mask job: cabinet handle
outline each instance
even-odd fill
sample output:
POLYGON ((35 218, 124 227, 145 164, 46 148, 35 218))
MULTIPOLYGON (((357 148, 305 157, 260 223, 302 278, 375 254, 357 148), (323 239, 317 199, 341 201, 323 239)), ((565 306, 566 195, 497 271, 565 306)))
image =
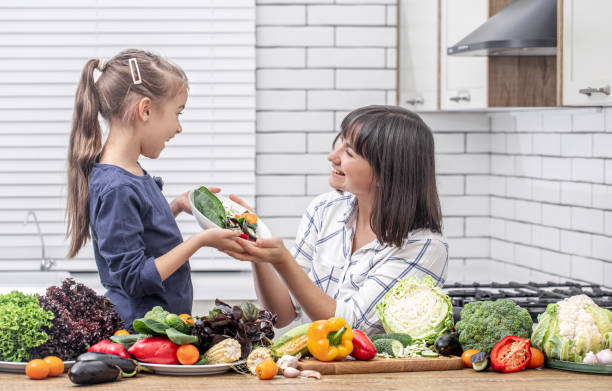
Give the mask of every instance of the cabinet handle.
POLYGON ((406 100, 406 103, 410 105, 423 105, 424 103, 424 98, 420 97, 419 98, 415 98, 406 100))
POLYGON ((607 85, 605 86, 600 88, 596 88, 588 87, 584 89, 580 89, 579 92, 580 94, 584 94, 588 96, 590 96, 594 93, 602 93, 606 95, 610 95, 610 87, 611 86, 607 85))
POLYGON ((466 102, 470 102, 471 99, 469 95, 458 95, 456 96, 450 97, 449 100, 455 102, 465 101, 466 102))

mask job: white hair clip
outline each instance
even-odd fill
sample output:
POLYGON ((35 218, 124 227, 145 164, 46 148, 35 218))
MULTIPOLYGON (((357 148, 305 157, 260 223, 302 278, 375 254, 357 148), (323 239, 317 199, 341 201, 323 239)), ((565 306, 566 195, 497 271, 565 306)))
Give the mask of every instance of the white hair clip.
POLYGON ((135 85, 142 84, 142 81, 141 76, 136 58, 132 58, 130 59, 129 60, 129 65, 133 82, 135 85))

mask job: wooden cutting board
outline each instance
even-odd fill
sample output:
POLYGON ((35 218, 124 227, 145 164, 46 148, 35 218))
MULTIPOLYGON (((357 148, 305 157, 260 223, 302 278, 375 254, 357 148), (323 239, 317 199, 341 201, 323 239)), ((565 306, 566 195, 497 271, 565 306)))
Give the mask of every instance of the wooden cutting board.
POLYGON ((464 365, 462 359, 456 356, 448 357, 426 358, 423 357, 407 358, 387 358, 377 357, 368 361, 347 360, 332 362, 324 362, 311 358, 301 360, 298 365, 298 369, 303 370, 315 370, 323 374, 349 374, 372 373, 406 372, 425 371, 432 371, 455 370, 463 369, 464 365))

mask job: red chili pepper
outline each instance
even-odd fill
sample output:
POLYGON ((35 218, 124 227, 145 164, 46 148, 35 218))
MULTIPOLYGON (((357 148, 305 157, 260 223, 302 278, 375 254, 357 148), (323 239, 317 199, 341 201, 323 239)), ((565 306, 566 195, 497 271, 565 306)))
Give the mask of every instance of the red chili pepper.
POLYGON ((129 359, 131 358, 124 346, 118 343, 115 343, 107 339, 104 339, 88 348, 87 352, 92 352, 112 354, 124 358, 129 359))
POLYGON ((157 364, 161 364, 178 365, 177 355, 178 346, 167 338, 163 337, 146 337, 135 342, 127 351, 139 361, 157 364))
POLYGON ((350 355, 359 360, 369 360, 375 357, 377 353, 377 349, 376 348, 368 337, 361 330, 357 329, 353 329, 353 349, 350 355))
POLYGON ((490 355, 491 359, 491 365, 494 370, 506 373, 517 372, 525 368, 531 359, 530 340, 520 337, 511 335, 503 338, 493 348, 490 355))

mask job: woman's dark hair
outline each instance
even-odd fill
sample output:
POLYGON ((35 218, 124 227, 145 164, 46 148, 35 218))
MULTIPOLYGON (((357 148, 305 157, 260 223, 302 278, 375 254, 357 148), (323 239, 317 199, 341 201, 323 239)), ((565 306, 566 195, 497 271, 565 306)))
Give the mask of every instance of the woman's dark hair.
POLYGON ((366 159, 372 168, 374 185, 376 188, 370 224, 380 243, 391 244, 400 247, 411 231, 418 229, 428 229, 434 232, 441 232, 441 210, 437 190, 435 168, 434 143, 432 131, 418 115, 401 107, 373 105, 357 109, 346 115, 341 125, 341 129, 336 139, 341 138, 350 142, 354 151, 366 159))

